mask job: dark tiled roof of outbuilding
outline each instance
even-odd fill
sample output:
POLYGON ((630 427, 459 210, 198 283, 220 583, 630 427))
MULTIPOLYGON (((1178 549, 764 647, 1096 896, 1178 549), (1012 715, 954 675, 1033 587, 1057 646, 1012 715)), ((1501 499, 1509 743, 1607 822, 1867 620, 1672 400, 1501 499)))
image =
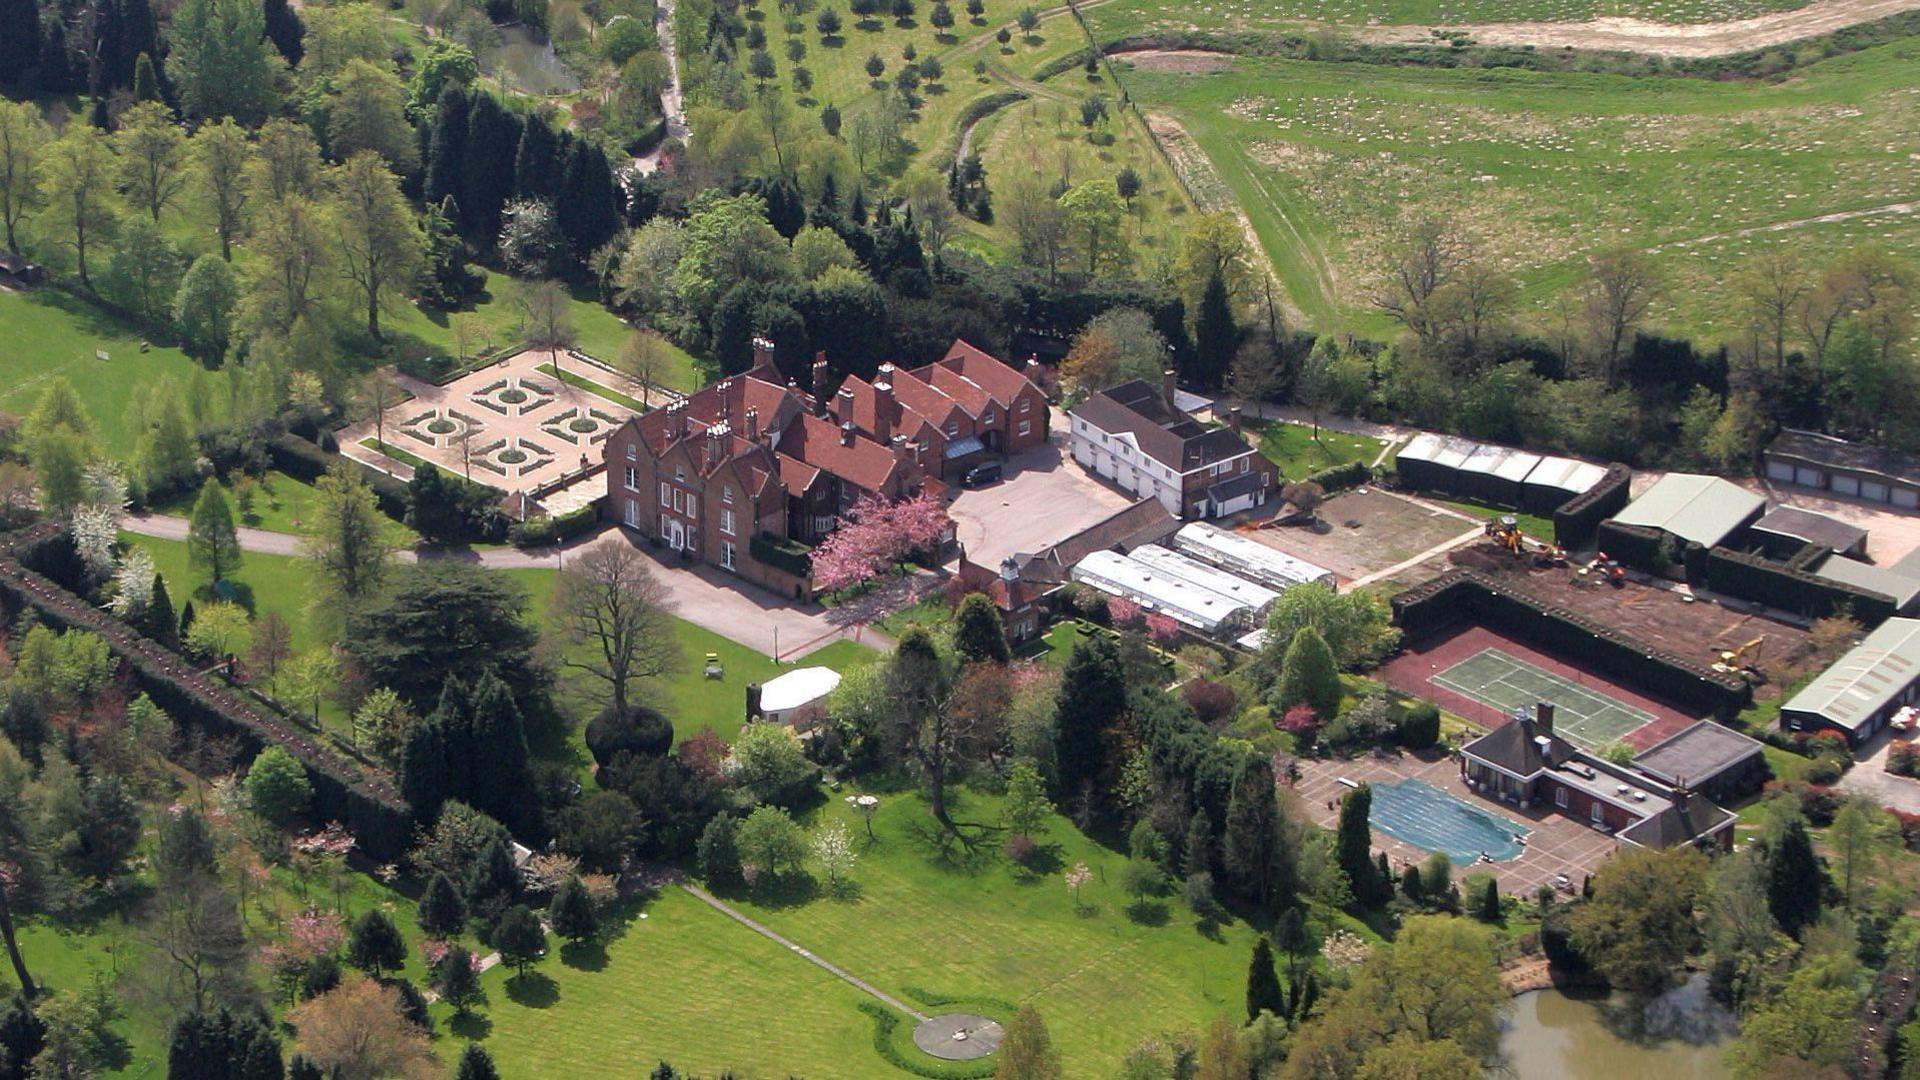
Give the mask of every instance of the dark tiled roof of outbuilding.
POLYGON ((1135 380, 1092 394, 1072 412, 1109 434, 1125 433, 1132 436, 1148 456, 1182 474, 1248 452, 1251 448, 1242 438, 1226 428, 1210 428, 1171 407, 1165 400, 1163 388, 1143 380, 1135 380))
POLYGON ((1727 771, 1763 754, 1762 743, 1710 720, 1703 720, 1642 751, 1632 762, 1634 768, 1669 784, 1684 782, 1693 788, 1705 784, 1727 771))
POLYGON ((1920 458, 1904 452, 1795 429, 1784 429, 1766 448, 1766 454, 1793 458, 1817 465, 1873 473, 1910 483, 1920 483, 1920 458))

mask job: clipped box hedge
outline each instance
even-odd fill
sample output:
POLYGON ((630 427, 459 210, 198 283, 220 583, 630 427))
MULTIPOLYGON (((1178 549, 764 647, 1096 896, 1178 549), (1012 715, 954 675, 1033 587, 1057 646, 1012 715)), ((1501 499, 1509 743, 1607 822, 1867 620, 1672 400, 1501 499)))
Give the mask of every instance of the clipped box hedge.
MULTIPOLYGON (((1843 608, 1850 608, 1852 616, 1870 629, 1898 613, 1895 599, 1887 595, 1819 576, 1795 565, 1799 555, 1785 564, 1725 547, 1714 547, 1706 556, 1706 586, 1717 593, 1744 599, 1811 618, 1827 618, 1843 608)), ((1817 554, 1826 550, 1813 545, 1817 554)))
POLYGON ((1556 544, 1569 549, 1582 547, 1595 536, 1601 522, 1618 514, 1630 500, 1631 470, 1624 464, 1615 463, 1608 466, 1606 476, 1595 486, 1560 505, 1552 511, 1556 544))
POLYGON ((1596 547, 1618 562, 1656 576, 1664 576, 1677 552, 1662 553, 1668 536, 1663 530, 1626 524, 1610 519, 1600 523, 1596 533, 1596 547))

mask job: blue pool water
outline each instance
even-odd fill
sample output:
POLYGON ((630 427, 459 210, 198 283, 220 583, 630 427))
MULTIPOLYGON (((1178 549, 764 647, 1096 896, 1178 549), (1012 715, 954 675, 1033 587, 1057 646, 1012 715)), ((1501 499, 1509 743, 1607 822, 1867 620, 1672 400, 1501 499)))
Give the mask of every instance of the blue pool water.
POLYGON ((1378 831, 1430 852, 1443 852, 1458 865, 1472 864, 1484 853, 1497 862, 1512 860, 1525 850, 1520 840, 1528 830, 1502 817, 1480 809, 1419 780, 1409 779, 1373 787, 1370 823, 1378 831))

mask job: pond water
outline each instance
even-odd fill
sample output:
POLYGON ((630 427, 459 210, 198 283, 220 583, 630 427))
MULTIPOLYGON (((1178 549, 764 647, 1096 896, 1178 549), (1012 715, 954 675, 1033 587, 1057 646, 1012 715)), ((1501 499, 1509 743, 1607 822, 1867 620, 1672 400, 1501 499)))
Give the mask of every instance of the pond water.
POLYGON ((1734 1017, 1709 997, 1705 975, 1695 975, 1684 985, 1651 999, 1619 994, 1539 991, 1516 996, 1503 1025, 1501 1047, 1511 1075, 1524 1080, 1613 1080, 1624 1077, 1657 1077, 1661 1080, 1726 1080, 1732 1073, 1724 1058, 1738 1027, 1734 1017))
POLYGON ((535 95, 562 94, 579 90, 582 84, 558 57, 550 43, 538 39, 524 26, 515 25, 498 28, 500 43, 485 50, 481 60, 482 69, 520 92, 535 95))

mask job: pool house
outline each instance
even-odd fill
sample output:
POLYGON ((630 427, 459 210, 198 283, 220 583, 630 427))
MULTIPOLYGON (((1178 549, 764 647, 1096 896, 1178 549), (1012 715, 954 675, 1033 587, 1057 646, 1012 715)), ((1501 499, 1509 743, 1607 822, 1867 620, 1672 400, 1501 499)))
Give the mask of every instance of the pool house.
POLYGON ((1587 752, 1553 732, 1554 705, 1543 702, 1461 748, 1461 778, 1474 792, 1523 809, 1546 807, 1626 843, 1659 849, 1687 843, 1726 849, 1731 846, 1735 816, 1699 792, 1702 787, 1724 791, 1723 776, 1747 770, 1761 752, 1759 743, 1706 721, 1660 744, 1667 768, 1683 770, 1696 765, 1702 772, 1687 776, 1669 771, 1664 778, 1631 766, 1618 766, 1587 752), (1751 745, 1732 747, 1727 735, 1751 745))

